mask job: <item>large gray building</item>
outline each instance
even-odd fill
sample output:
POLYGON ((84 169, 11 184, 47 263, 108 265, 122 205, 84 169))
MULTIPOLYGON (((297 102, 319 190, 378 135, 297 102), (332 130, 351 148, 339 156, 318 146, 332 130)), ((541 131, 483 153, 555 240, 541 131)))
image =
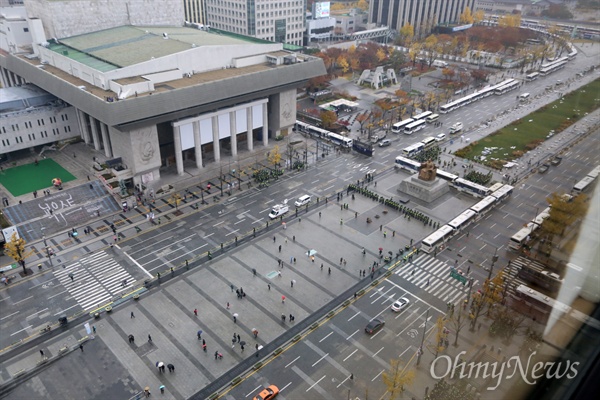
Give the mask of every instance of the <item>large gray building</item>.
MULTIPOLYGON (((188 27, 121 26, 90 33, 47 40, 41 18, 28 18, 33 43, 28 50, 23 46, 19 53, 0 52, 0 78, 7 87, 29 81, 76 108, 78 124, 84 141, 111 158, 121 158, 130 173, 122 179, 131 179, 135 185, 159 179, 161 167, 176 163, 178 174, 183 175, 186 167, 201 169, 211 163, 219 163, 223 156, 235 161, 241 148, 251 152, 255 145, 267 145, 270 138, 286 134, 294 125, 296 113, 296 91, 311 78, 325 74, 323 62, 317 58, 284 51, 282 43, 272 43, 237 35, 216 34, 188 27)), ((64 30, 55 24, 52 30, 56 32, 64 30)))
POLYGON ((460 15, 468 7, 474 9, 475 0, 371 0, 369 4, 369 23, 375 23, 378 25, 387 26, 392 29, 399 30, 405 25, 409 23, 413 26, 417 35, 422 34, 428 34, 433 27, 439 24, 458 23, 460 15))
POLYGON ((250 36, 275 42, 302 46, 305 27, 305 22, 307 6, 307 0, 287 0, 279 2, 268 0, 205 0, 207 24, 214 28, 234 33, 250 36))

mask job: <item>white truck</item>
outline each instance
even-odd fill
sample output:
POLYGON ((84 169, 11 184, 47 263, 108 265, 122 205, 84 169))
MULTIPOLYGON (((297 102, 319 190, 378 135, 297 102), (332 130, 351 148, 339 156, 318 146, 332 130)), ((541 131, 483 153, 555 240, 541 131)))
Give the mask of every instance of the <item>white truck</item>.
POLYGON ((289 206, 287 205, 287 201, 286 201, 282 204, 278 204, 274 205, 272 210, 269 216, 270 219, 274 219, 278 217, 283 215, 289 211, 289 206))
POLYGON ((450 129, 450 134, 454 134, 458 133, 463 130, 463 126, 462 122, 456 122, 450 129))

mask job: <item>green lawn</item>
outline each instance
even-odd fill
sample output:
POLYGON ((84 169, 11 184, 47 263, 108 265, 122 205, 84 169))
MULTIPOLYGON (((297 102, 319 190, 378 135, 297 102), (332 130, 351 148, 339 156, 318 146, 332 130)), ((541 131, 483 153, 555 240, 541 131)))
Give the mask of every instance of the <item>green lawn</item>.
POLYGON ((39 161, 39 165, 36 166, 34 163, 22 165, 7 169, 5 168, 0 174, 0 184, 4 186, 13 196, 18 196, 38 190, 52 187, 52 178, 60 178, 63 182, 66 182, 77 179, 52 159, 44 159, 39 161))
POLYGON ((500 168, 506 162, 518 158, 524 153, 534 148, 548 138, 550 131, 557 133, 565 129, 590 112, 600 107, 600 79, 595 81, 532 113, 522 119, 516 121, 486 137, 456 152, 457 156, 473 160, 480 156, 485 147, 489 148, 496 147, 483 163, 493 167, 500 168))

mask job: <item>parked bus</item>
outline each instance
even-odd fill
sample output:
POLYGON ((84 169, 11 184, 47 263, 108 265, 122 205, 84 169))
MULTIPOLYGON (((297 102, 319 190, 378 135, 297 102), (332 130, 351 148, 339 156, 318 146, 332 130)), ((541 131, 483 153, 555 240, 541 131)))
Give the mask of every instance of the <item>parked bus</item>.
POLYGON ((518 232, 513 235, 509 241, 508 247, 513 250, 519 251, 531 238, 531 234, 537 230, 539 226, 531 222, 529 222, 525 227, 521 228, 518 232))
POLYGON ((438 120, 439 118, 439 114, 432 114, 426 118, 427 123, 432 123, 438 120))
POLYGON ((492 193, 496 191, 502 187, 503 185, 502 183, 498 182, 489 187, 490 192, 492 193))
POLYGON ((423 143, 419 142, 414 144, 403 149, 403 154, 405 157, 409 157, 414 155, 418 153, 424 149, 424 147, 423 143))
POLYGON ((472 206, 470 209, 474 211, 477 215, 476 219, 479 219, 492 209, 496 204, 497 198, 491 195, 486 197, 479 202, 472 206))
POLYGON ((412 172, 416 171, 420 171, 421 163, 408 158, 402 156, 398 156, 395 160, 395 167, 398 168, 404 169, 412 172))
POLYGON ((511 195, 514 188, 513 186, 506 184, 501 187, 501 188, 497 190, 492 192, 491 195, 500 201, 504 200, 506 198, 511 195))
POLYGON ((353 149, 359 153, 362 154, 369 156, 373 156, 374 154, 374 147, 372 143, 359 141, 360 140, 354 140, 352 146, 353 149))
POLYGON ((334 143, 343 147, 350 148, 352 148, 353 143, 353 139, 331 132, 329 132, 328 138, 334 143))
POLYGON ((516 89, 520 86, 520 82, 516 80, 512 82, 503 86, 496 88, 494 92, 497 95, 501 95, 508 92, 516 89))
POLYGON ((436 173, 437 177, 438 177, 451 183, 455 181, 455 180, 459 178, 459 176, 445 171, 440 169, 437 169, 436 173))
POLYGON ((541 68, 539 72, 542 76, 546 76, 558 70, 562 69, 566 65, 567 61, 564 61, 559 63, 550 65, 550 66, 543 68, 541 68))
POLYGON ((453 228, 457 232, 461 231, 469 225, 477 216, 476 212, 470 209, 467 209, 447 224, 449 226, 453 228))
POLYGON ((458 178, 452 183, 457 190, 467 192, 477 197, 481 197, 481 198, 485 197, 490 194, 489 188, 475 183, 462 178, 458 178))
POLYGON ((426 121, 424 120, 416 120, 416 121, 409 124, 404 128, 404 134, 408 134, 409 135, 416 132, 426 127, 426 121))
POLYGON ((420 249, 426 253, 437 252, 443 244, 444 244, 452 237, 454 233, 454 229, 448 225, 444 225, 436 231, 424 239, 421 243, 420 249))
POLYGON ((525 80, 529 82, 536 80, 540 75, 540 73, 538 72, 534 72, 527 75, 526 74, 525 80))
POLYGON ((597 166, 586 175, 591 178, 596 179, 600 173, 600 166, 597 166))
POLYGON ((578 194, 586 191, 591 187, 595 180, 595 178, 588 176, 586 176, 580 181, 576 184, 575 184, 573 188, 573 192, 578 194))
POLYGON ((513 261, 513 267, 517 267, 520 268, 517 274, 518 277, 526 282, 547 290, 551 292, 557 292, 560 288, 563 282, 559 275, 554 272, 549 271, 544 268, 544 266, 531 260, 524 259, 522 256, 513 261), (523 259, 528 261, 524 263, 523 259))
POLYGON ((404 120, 399 122, 392 125, 392 132, 394 133, 398 133, 403 132, 405 127, 410 124, 414 122, 415 120, 411 118, 404 120))
POLYGON ((433 113, 432 111, 426 111, 419 114, 412 116, 412 119, 416 120, 414 121, 422 120, 426 120, 426 118, 434 114, 433 113))
POLYGON ((427 137, 420 142, 426 147, 424 148, 429 148, 435 145, 436 141, 434 137, 427 137))

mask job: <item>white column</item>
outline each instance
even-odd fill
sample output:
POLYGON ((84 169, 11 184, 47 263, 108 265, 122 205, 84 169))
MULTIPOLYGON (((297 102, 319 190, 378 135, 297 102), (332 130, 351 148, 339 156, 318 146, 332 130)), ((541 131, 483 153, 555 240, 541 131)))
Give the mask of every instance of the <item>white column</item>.
POLYGON ((253 132, 252 134, 253 129, 253 127, 252 107, 250 107, 246 109, 247 119, 247 138, 248 150, 251 151, 253 150, 253 132))
POLYGON ((197 168, 203 168, 202 152, 201 145, 200 127, 200 123, 199 121, 195 121, 192 123, 193 127, 193 131, 195 148, 195 152, 196 164, 197 168))
POLYGON ((173 129, 175 153, 177 172, 180 176, 184 174, 184 170, 182 152, 182 146, 180 132, 180 126, 174 126, 173 129))
POLYGON ((213 145, 214 156, 215 162, 221 161, 220 160, 220 153, 219 132, 219 125, 218 118, 217 116, 213 116, 212 118, 211 116, 212 121, 213 145))
POLYGON ((230 124, 231 140, 231 148, 232 156, 236 156, 237 154, 237 136, 236 115, 235 111, 229 113, 230 124))
POLYGON ((100 151, 101 149, 101 144, 97 127, 96 120, 92 116, 88 115, 88 116, 90 123, 91 131, 94 143, 94 146, 95 150, 100 151))
POLYGON ((268 103, 263 103, 262 107, 263 115, 263 144, 264 146, 268 146, 268 103))
POLYGON ((101 122, 100 123, 101 130, 104 146, 105 156, 108 158, 112 158, 113 156, 112 148, 108 132, 107 125, 101 122))
POLYGON ((91 140, 90 133, 87 123, 85 115, 85 113, 78 109, 77 109, 76 113, 78 120, 83 139, 86 144, 89 144, 91 140))

